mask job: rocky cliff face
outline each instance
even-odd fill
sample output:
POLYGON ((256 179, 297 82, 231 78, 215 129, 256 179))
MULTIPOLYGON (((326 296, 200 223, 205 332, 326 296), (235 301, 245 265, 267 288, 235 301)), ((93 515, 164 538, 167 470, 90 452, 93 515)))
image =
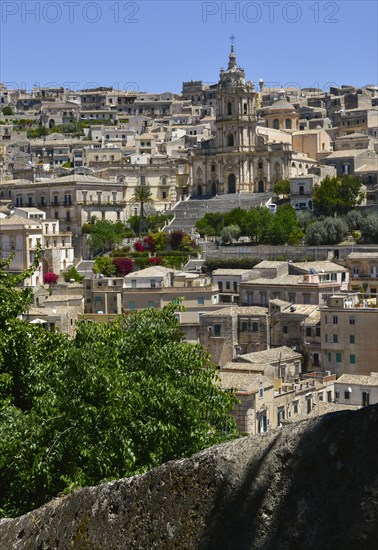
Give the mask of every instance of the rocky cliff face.
POLYGON ((39 509, 19 518, 0 521, 0 549, 5 550, 51 550, 55 549, 106 550, 114 549, 139 550, 223 550, 290 550, 295 549, 366 550, 378 548, 378 405, 354 412, 347 411, 289 425, 263 436, 252 436, 211 448, 188 459, 168 463, 143 475, 84 489, 66 497, 56 499, 39 509))

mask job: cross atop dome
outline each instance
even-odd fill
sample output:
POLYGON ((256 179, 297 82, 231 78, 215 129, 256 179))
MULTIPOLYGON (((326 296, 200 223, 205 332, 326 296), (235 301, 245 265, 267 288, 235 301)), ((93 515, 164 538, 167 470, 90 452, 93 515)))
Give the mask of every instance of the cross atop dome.
POLYGON ((229 57, 229 59, 228 70, 232 69, 236 67, 237 67, 236 60, 236 56, 234 52, 234 42, 236 38, 233 34, 229 37, 229 38, 231 42, 231 51, 229 57))

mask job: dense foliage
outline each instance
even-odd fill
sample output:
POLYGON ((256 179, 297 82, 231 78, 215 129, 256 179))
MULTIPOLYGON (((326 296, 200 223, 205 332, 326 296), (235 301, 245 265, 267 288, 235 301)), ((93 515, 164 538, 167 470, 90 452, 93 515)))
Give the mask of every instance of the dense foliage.
POLYGON ((294 209, 290 204, 284 204, 278 208, 275 214, 268 209, 259 207, 248 210, 237 208, 223 214, 219 213, 208 213, 200 220, 196 224, 196 229, 201 235, 214 236, 221 236, 224 243, 230 242, 238 236, 249 237, 251 241, 257 244, 299 244, 304 236, 302 231, 294 209))
POLYGON ((126 228, 124 224, 120 222, 113 222, 106 220, 98 220, 94 219, 92 223, 83 225, 83 233, 89 233, 88 242, 88 247, 92 254, 96 254, 105 252, 120 244, 125 236, 126 228))
POLYGON ((8 274, 6 261, 1 260, 0 268, 0 516, 18 515, 42 504, 57 494, 106 480, 142 472, 165 461, 187 455, 236 435, 235 425, 229 413, 235 399, 215 385, 216 369, 208 364, 208 357, 202 348, 182 341, 175 312, 179 306, 173 303, 161 310, 154 309, 119 317, 112 323, 79 323, 75 339, 20 320, 19 315, 27 310, 31 300, 31 289, 17 289, 24 277, 8 274))
POLYGON ((360 205, 364 197, 364 194, 361 189, 361 182, 359 177, 353 176, 345 176, 341 178, 326 176, 319 185, 315 186, 313 194, 313 202, 315 214, 324 216, 343 215, 360 205))
POLYGON ((71 282, 69 281, 73 280, 76 282, 82 282, 85 278, 79 274, 75 266, 71 266, 63 273, 63 277, 65 282, 71 282))

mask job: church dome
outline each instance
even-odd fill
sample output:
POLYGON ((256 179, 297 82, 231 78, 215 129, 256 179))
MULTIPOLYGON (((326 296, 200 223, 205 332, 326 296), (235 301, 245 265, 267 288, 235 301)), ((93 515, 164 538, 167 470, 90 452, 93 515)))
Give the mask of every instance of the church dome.
POLYGON ((290 112, 295 111, 295 109, 294 105, 289 102, 285 99, 281 98, 274 102, 271 106, 267 108, 268 113, 273 113, 290 112))

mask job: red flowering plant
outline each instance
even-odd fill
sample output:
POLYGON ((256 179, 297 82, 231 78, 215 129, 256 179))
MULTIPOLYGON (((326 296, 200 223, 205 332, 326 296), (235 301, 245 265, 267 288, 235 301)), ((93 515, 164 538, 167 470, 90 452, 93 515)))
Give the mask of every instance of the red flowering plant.
POLYGON ((133 271, 133 263, 132 259, 126 257, 124 258, 120 257, 122 258, 114 258, 113 261, 114 266, 115 264, 117 276, 124 276, 133 271))
POLYGON ((136 241, 134 244, 134 250, 137 252, 142 252, 144 251, 144 247, 142 242, 140 241, 136 241))
POLYGON ((183 239, 186 234, 184 231, 180 230, 176 230, 169 234, 169 243, 173 251, 174 250, 179 250, 183 239))
POLYGON ((160 257, 152 257, 148 259, 149 266, 150 265, 161 265, 162 261, 162 258, 160 257))
POLYGON ((149 250, 152 254, 155 250, 155 244, 153 239, 151 235, 150 234, 146 236, 145 236, 143 240, 143 245, 145 250, 149 250))
POLYGON ((56 284, 59 279, 59 275, 56 274, 52 272, 46 272, 43 278, 43 283, 51 285, 52 284, 56 284))

